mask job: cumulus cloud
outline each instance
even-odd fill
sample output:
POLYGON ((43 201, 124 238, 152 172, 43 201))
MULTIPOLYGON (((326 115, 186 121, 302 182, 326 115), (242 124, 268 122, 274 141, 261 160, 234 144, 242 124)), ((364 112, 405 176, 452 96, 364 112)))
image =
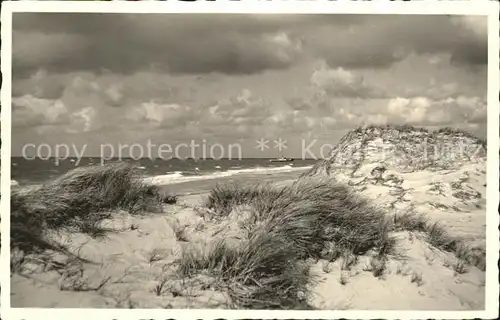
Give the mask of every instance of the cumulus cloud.
POLYGON ((387 111, 391 121, 393 122, 427 126, 440 125, 452 125, 458 123, 467 123, 472 124, 477 123, 482 124, 486 123, 487 110, 486 105, 486 101, 478 97, 459 96, 456 98, 449 98, 441 100, 431 100, 425 97, 405 98, 396 98, 389 100, 387 107, 387 111))
POLYGON ((67 132, 71 133, 88 132, 92 129, 93 124, 97 115, 97 110, 92 107, 86 107, 71 114, 71 126, 67 128, 67 132))
POLYGON ((54 132, 107 134, 111 132, 125 132, 129 135, 146 130, 141 136, 168 134, 167 136, 188 137, 240 138, 258 136, 275 136, 279 134, 326 133, 336 130, 350 129, 363 124, 405 123, 424 126, 447 125, 458 123, 480 124, 486 121, 486 97, 464 94, 459 83, 452 81, 429 81, 427 86, 404 95, 381 89, 376 82, 368 81, 360 71, 330 67, 325 63, 316 63, 311 70, 308 86, 305 91, 293 96, 280 105, 258 96, 250 89, 241 88, 239 93, 208 100, 196 96, 201 87, 193 91, 192 86, 200 81, 193 77, 187 82, 180 78, 144 72, 129 76, 119 76, 112 74, 97 75, 86 73, 62 74, 56 77, 51 72, 41 71, 29 79, 19 80, 13 88, 18 95, 13 97, 13 125, 15 130, 33 129, 37 132, 54 132))
POLYGON ((381 98, 385 96, 384 92, 379 88, 371 84, 368 84, 363 77, 359 74, 354 73, 341 67, 335 68, 329 68, 325 63, 319 63, 320 67, 313 72, 310 81, 313 86, 322 90, 330 97, 340 97, 363 98, 381 98))
POLYGON ((56 125, 64 124, 69 122, 68 111, 65 105, 60 100, 52 100, 42 99, 29 95, 12 99, 12 117, 13 127, 17 128, 26 129, 39 126, 56 125))
POLYGON ((191 106, 150 101, 142 103, 139 107, 131 108, 130 107, 126 115, 127 120, 143 125, 145 125, 149 128, 159 128, 166 129, 185 125, 188 120, 192 119, 193 115, 191 106))
POLYGON ((389 101, 387 109, 390 115, 391 115, 395 118, 401 117, 406 123, 413 124, 422 124, 426 118, 428 110, 431 105, 431 101, 425 97, 418 97, 409 99, 403 98, 396 98, 389 101))
POLYGON ((198 116, 198 124, 203 128, 208 135, 215 136, 220 136, 247 137, 253 134, 263 134, 270 133, 274 128, 268 125, 276 123, 274 119, 275 112, 270 102, 260 97, 255 96, 249 89, 243 89, 240 94, 230 97, 221 99, 213 103, 201 107, 198 116))
POLYGON ((65 76, 55 77, 47 75, 49 79, 44 81, 40 80, 47 74, 44 72, 40 72, 26 82, 13 86, 13 128, 18 129, 29 126, 38 130, 47 131, 53 130, 70 133, 87 132, 99 130, 111 123, 113 119, 119 119, 123 117, 111 110, 118 93, 112 92, 115 87, 103 85, 92 74, 80 74, 70 78, 65 76))
POLYGON ((429 81, 426 87, 416 87, 405 95, 397 95, 397 93, 380 89, 373 83, 367 80, 358 72, 342 68, 332 68, 320 63, 320 68, 316 68, 311 74, 309 91, 307 95, 293 97, 287 100, 289 109, 285 116, 279 118, 280 123, 291 132, 297 133, 309 130, 326 133, 335 130, 352 128, 366 124, 382 125, 387 124, 408 124, 422 126, 454 125, 458 123, 478 124, 483 125, 486 121, 486 97, 461 94, 461 86, 456 82, 443 82, 429 81))
POLYGON ((365 119, 365 115, 370 112, 366 102, 386 98, 386 92, 368 81, 359 73, 342 68, 331 68, 323 62, 318 62, 310 77, 308 92, 303 96, 292 96, 286 100, 290 109, 281 121, 293 132, 299 132, 303 129, 325 131, 348 128, 362 124, 365 119))
MULTIPOLYGON (((34 91, 39 88, 38 76, 19 90, 20 95, 13 98, 14 105, 13 114, 13 129, 19 131, 28 128, 45 132, 58 132, 76 134, 90 132, 97 134, 107 134, 114 132, 132 133, 146 130, 152 135, 170 132, 180 138, 188 136, 207 137, 247 137, 255 133, 273 130, 271 119, 274 113, 272 103, 255 95, 249 89, 244 89, 238 94, 211 101, 191 101, 174 89, 158 85, 149 87, 150 82, 160 78, 156 76, 148 77, 139 74, 139 81, 133 78, 116 81, 115 77, 97 76, 87 73, 73 74, 72 80, 62 75, 65 83, 57 96, 50 99, 37 97, 24 92, 29 88, 34 91), (142 88, 144 92, 136 95, 142 88), (147 78, 151 81, 141 81, 147 78)), ((46 96, 46 92, 38 90, 41 96, 46 96)), ((161 85, 169 82, 160 80, 161 85)), ((52 92, 52 87, 48 86, 49 92, 52 92)))

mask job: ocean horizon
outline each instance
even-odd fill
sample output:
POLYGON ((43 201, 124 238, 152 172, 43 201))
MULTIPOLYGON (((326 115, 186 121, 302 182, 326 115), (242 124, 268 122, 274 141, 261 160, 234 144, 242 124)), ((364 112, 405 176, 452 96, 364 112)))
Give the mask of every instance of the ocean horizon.
POLYGON ((221 159, 173 159, 165 160, 160 158, 156 159, 147 158, 139 159, 125 158, 103 159, 99 157, 69 157, 65 159, 49 158, 45 160, 38 158, 30 160, 22 157, 11 157, 11 180, 21 185, 41 184, 57 177, 75 168, 91 165, 112 163, 122 161, 135 166, 141 170, 145 178, 152 183, 164 185, 180 183, 242 176, 261 175, 269 175, 304 170, 313 166, 319 160, 311 159, 296 159, 292 162, 271 162, 269 158, 221 159))

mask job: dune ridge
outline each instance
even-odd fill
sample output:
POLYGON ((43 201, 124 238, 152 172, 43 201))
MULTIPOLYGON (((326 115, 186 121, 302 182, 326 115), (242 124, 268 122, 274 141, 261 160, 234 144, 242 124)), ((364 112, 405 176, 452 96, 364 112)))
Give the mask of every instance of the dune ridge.
POLYGON ((309 171, 301 176, 320 174, 331 175, 341 172, 353 175, 361 166, 371 163, 376 163, 400 172, 409 172, 423 170, 435 171, 440 170, 454 170, 471 163, 482 163, 486 161, 486 141, 476 137, 465 131, 449 128, 444 128, 431 132, 424 128, 418 128, 406 125, 398 126, 393 125, 379 126, 370 125, 366 127, 360 127, 351 131, 342 137, 326 159, 320 161, 309 171))

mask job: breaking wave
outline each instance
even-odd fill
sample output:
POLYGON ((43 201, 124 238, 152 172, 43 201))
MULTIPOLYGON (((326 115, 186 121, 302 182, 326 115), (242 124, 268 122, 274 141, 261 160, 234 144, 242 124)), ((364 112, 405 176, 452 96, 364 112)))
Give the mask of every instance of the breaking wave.
POLYGON ((286 166, 269 168, 261 167, 232 170, 214 172, 202 175, 193 175, 187 176, 181 171, 177 171, 169 174, 150 177, 146 178, 145 181, 156 185, 166 185, 194 181, 216 179, 238 175, 255 174, 265 174, 287 172, 300 171, 309 169, 313 166, 293 167, 289 165, 284 165, 286 166))

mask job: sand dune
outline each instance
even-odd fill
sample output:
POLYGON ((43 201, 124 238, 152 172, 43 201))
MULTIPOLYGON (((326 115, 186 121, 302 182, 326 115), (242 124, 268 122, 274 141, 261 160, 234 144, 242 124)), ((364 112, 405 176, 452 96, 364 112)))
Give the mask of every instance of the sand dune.
MULTIPOLYGON (((172 263, 182 255, 182 250, 192 246, 203 249, 213 241, 213 234, 227 227, 222 223, 207 223, 194 209, 201 204, 202 195, 180 199, 181 205, 166 206, 165 214, 140 217, 133 217, 125 212, 113 215, 113 219, 103 221, 103 225, 112 227, 118 232, 110 234, 104 239, 95 239, 83 233, 61 235, 57 237, 59 242, 66 244, 81 257, 94 262, 88 263, 73 262, 73 267, 67 266, 69 258, 59 254, 46 260, 62 260, 64 270, 57 270, 57 266, 48 264, 43 272, 39 263, 23 263, 23 273, 12 275, 12 306, 20 307, 155 308, 227 308, 232 304, 225 292, 212 289, 202 290, 214 280, 208 276, 199 276, 189 279, 179 279, 172 263), (164 279, 164 288, 157 289, 164 279), (159 296, 154 290, 163 290, 159 296)), ((396 232, 399 256, 390 258, 382 275, 374 276, 371 264, 374 258, 369 255, 359 257, 355 266, 347 267, 344 258, 331 263, 326 260, 310 261, 312 273, 317 283, 312 287, 311 306, 320 309, 420 309, 461 310, 482 309, 484 305, 484 272, 473 266, 465 266, 465 270, 458 272, 454 270, 460 262, 453 253, 444 252, 430 245, 419 232, 396 232)), ((422 198, 427 200, 419 202, 419 191, 412 192, 413 200, 400 202, 407 207, 413 202, 418 211, 426 209, 432 219, 445 222, 453 232, 470 240, 475 245, 484 244, 484 210, 476 209, 457 211, 434 208, 429 205, 424 183, 425 175, 414 175, 405 178, 406 183, 418 190, 418 184, 422 186, 420 193, 422 198)), ((399 196, 390 193, 390 188, 378 186, 368 186, 364 192, 385 205, 399 196)), ((457 201, 450 203, 449 197, 441 196, 443 201, 435 201, 452 207, 457 201)))
MULTIPOLYGON (((11 299, 13 307, 149 308, 234 308, 251 307, 234 297, 247 297, 267 288, 264 280, 255 279, 256 287, 242 286, 241 274, 226 275, 235 270, 238 259, 227 255, 232 252, 250 254, 247 247, 256 231, 270 223, 265 216, 258 218, 255 208, 274 210, 273 203, 282 201, 279 190, 288 187, 297 195, 284 196, 307 204, 314 191, 291 180, 274 187, 279 192, 263 193, 240 196, 246 201, 226 203, 223 208, 226 212, 207 207, 208 194, 180 197, 176 204, 164 204, 161 212, 132 215, 125 211, 115 211, 99 225, 109 229, 106 235, 98 237, 82 232, 61 232, 47 234, 51 241, 65 245, 75 256, 49 250, 29 254, 13 249, 12 256, 11 299), (260 203, 262 194, 277 200, 260 203), (221 242, 224 249, 220 257, 216 258, 221 242), (253 232, 245 229, 251 225, 253 232)), ((335 242, 317 244, 322 248, 320 254, 293 260, 307 275, 307 283, 298 283, 292 301, 303 301, 288 308, 345 309, 479 310, 485 305, 485 197, 486 161, 464 162, 448 168, 424 167, 412 170, 400 170, 390 165, 366 160, 352 168, 338 170, 331 174, 324 174, 326 169, 318 166, 309 172, 313 179, 330 179, 346 185, 378 207, 386 216, 389 224, 382 223, 373 227, 389 228, 379 236, 394 239, 394 248, 386 252, 375 244, 362 253, 336 250, 335 242)), ((345 237, 335 241, 338 246, 350 239, 362 241, 363 234, 355 234, 356 225, 351 229, 340 230, 345 237)), ((353 206, 352 211, 361 210, 358 202, 345 202, 353 206)), ((281 203, 284 213, 290 204, 281 203)))

